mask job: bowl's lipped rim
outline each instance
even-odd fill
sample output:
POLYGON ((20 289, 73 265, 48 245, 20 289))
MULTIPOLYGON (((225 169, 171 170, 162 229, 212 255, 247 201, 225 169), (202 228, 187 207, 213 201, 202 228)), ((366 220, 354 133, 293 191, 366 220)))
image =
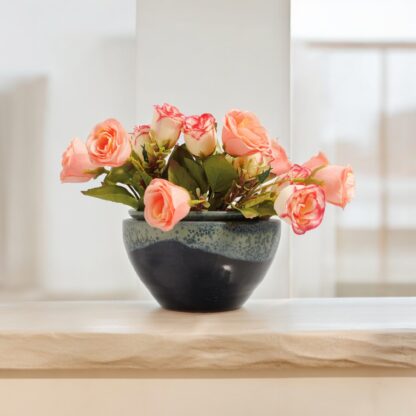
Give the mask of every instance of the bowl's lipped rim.
MULTIPOLYGON (((253 220, 246 219, 240 212, 234 211, 192 211, 185 217, 180 221, 251 221, 253 220)), ((133 218, 137 220, 144 220, 144 211, 129 210, 129 215, 133 218)))

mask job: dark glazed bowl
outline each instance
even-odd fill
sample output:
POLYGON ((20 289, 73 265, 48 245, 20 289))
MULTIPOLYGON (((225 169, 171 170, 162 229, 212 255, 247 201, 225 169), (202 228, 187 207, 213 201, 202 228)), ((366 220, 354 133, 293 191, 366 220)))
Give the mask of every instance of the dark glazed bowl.
POLYGON ((242 306, 262 280, 270 265, 277 249, 280 237, 280 219, 260 220, 248 220, 236 212, 192 212, 169 232, 163 232, 150 226, 144 221, 143 212, 130 211, 131 218, 123 221, 123 238, 129 258, 141 280, 161 306, 170 310, 201 312, 215 312, 233 310, 242 306))

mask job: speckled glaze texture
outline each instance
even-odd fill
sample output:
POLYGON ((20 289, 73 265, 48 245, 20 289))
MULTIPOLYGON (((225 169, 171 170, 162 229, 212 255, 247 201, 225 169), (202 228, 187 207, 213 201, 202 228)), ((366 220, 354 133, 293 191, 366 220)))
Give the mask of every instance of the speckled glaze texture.
POLYGON ((191 248, 203 250, 210 253, 223 255, 235 259, 261 262, 273 258, 279 242, 280 232, 280 220, 276 219, 266 220, 247 220, 238 215, 229 219, 228 215, 217 220, 211 218, 205 222, 191 217, 178 223, 172 231, 164 232, 150 226, 144 221, 139 218, 125 220, 123 226, 124 240, 127 250, 131 251, 164 241, 177 241, 191 248))
POLYGON ((247 220, 237 213, 193 213, 176 225, 173 230, 166 232, 151 227, 145 222, 141 213, 132 211, 130 215, 134 218, 123 220, 123 237, 130 260, 142 281, 161 305, 168 309, 187 311, 224 311, 238 308, 245 302, 263 278, 273 259, 280 239, 280 223, 279 219, 261 220, 247 220))

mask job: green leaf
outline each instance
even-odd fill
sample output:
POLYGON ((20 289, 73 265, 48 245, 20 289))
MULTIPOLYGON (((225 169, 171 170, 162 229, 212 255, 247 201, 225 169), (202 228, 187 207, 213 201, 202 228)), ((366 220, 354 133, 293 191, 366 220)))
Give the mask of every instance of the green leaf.
POLYGON ((246 218, 251 219, 259 216, 258 212, 253 208, 249 208, 239 207, 241 208, 237 208, 244 216, 246 218))
POLYGON ((270 201, 273 200, 270 192, 266 192, 268 193, 261 194, 251 199, 250 199, 242 205, 246 208, 249 208, 260 204, 266 201, 270 201))
POLYGON ((193 159, 193 157, 187 149, 185 144, 183 144, 175 147, 169 160, 169 164, 174 161, 178 163, 182 167, 186 169, 188 173, 197 184, 203 194, 208 190, 208 184, 206 176, 203 167, 193 159))
POLYGON ((193 194, 195 194, 196 189, 198 186, 197 182, 190 175, 188 171, 183 167, 175 160, 170 160, 168 170, 168 180, 173 183, 186 189, 193 194))
POLYGON ((146 172, 145 171, 139 162, 133 159, 131 161, 136 170, 136 173, 132 176, 137 180, 140 182, 142 179, 146 187, 148 186, 152 179, 152 177, 146 172))
POLYGON ((104 181, 109 185, 118 183, 128 183, 131 177, 132 171, 131 173, 132 166, 131 164, 123 166, 112 168, 106 177, 104 181))
POLYGON ((208 184, 205 172, 202 166, 195 161, 187 157, 186 156, 183 160, 184 165, 190 174, 197 183, 202 193, 205 193, 208 189, 208 184))
POLYGON ((138 200, 131 195, 131 193, 124 188, 120 186, 114 185, 104 185, 98 188, 94 188, 84 191, 80 191, 85 195, 105 200, 124 204, 136 209, 138 208, 138 200))
POLYGON ((214 192, 226 192, 232 185, 233 181, 237 179, 237 173, 233 166, 227 161, 224 155, 220 154, 208 157, 203 163, 204 168, 209 184, 211 188, 214 192))
POLYGON ((261 183, 265 182, 267 178, 268 178, 271 171, 271 168, 269 168, 269 169, 265 171, 257 176, 258 182, 261 183))
POLYGON ((259 216, 263 217, 266 216, 272 216, 276 215, 276 212, 274 208, 274 202, 273 200, 269 200, 262 203, 257 206, 256 207, 257 213, 258 211, 259 216))
POLYGON ((276 215, 276 213, 274 209, 274 203, 272 200, 268 200, 258 205, 249 207, 243 207, 237 208, 245 217, 246 218, 250 218, 250 219, 258 217, 269 217, 275 215, 276 215))
POLYGON ((183 166, 183 162, 185 158, 192 159, 192 155, 190 153, 187 149, 185 144, 181 144, 183 145, 176 145, 171 155, 169 160, 174 160, 178 162, 179 164, 183 166))

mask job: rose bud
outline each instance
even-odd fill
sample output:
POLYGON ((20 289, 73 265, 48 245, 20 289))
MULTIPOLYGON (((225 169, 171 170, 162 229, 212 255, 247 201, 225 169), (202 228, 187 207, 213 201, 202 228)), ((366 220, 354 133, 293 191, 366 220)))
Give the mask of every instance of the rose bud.
POLYGON ((293 164, 289 170, 289 171, 279 177, 278 181, 274 189, 275 192, 279 192, 285 187, 295 183, 300 181, 298 180, 306 180, 311 174, 311 170, 303 166, 297 164, 293 164))
POLYGON ((307 167, 296 164, 293 164, 289 170, 284 176, 284 178, 289 179, 287 180, 292 181, 295 179, 304 179, 308 178, 311 174, 311 170, 307 167))
POLYGON ((268 167, 264 160, 265 158, 261 153, 257 152, 257 153, 251 155, 241 156, 237 157, 232 160, 232 163, 235 169, 247 180, 251 179, 259 175, 265 171, 268 167))
POLYGON ((80 139, 76 138, 70 142, 68 147, 62 155, 62 170, 60 176, 61 182, 65 183, 74 182, 85 182, 95 177, 96 175, 93 171, 97 169, 97 165, 94 165, 90 160, 86 146, 80 139))
POLYGON ((176 143, 181 133, 185 117, 176 107, 165 103, 162 105, 155 105, 153 118, 151 126, 151 133, 153 138, 160 148, 168 149, 173 147, 176 143))
POLYGON ((326 156, 323 152, 319 152, 319 153, 311 158, 305 163, 302 165, 312 171, 315 169, 325 166, 329 164, 328 158, 326 156))
POLYGON ((253 113, 237 110, 231 110, 226 115, 224 121, 224 126, 222 132, 222 138, 224 149, 227 153, 233 156, 243 156, 259 152, 265 155, 271 155, 270 143, 270 139, 265 129, 260 123, 258 119, 253 113))
POLYGON ((288 172, 292 165, 287 156, 285 149, 279 144, 277 140, 271 140, 271 157, 270 166, 272 170, 272 173, 278 176, 282 175, 284 173, 288 172))
POLYGON ((182 219, 187 216, 190 210, 190 205, 191 199, 189 193, 183 188, 163 179, 153 179, 145 190, 144 199, 144 206, 145 204, 144 215, 145 219, 150 226, 158 228, 164 232, 172 230, 177 223, 182 219))
POLYGON ((322 185, 320 185, 325 192, 327 202, 339 206, 343 208, 350 202, 354 195, 355 189, 355 178, 351 167, 349 166, 328 165, 316 172, 313 178, 322 181, 322 185))
POLYGON ((214 116, 208 113, 203 113, 205 114, 186 117, 183 127, 185 141, 188 151, 195 156, 203 158, 211 155, 216 150, 216 122, 214 116))
POLYGON ((131 152, 131 146, 129 136, 119 121, 112 119, 108 119, 101 123, 100 123, 94 128, 89 137, 86 144, 91 161, 98 166, 107 166, 116 167, 121 166, 129 159, 131 152))
POLYGON ((287 184, 293 184, 294 180, 303 179, 307 179, 311 174, 311 170, 304 166, 299 165, 297 164, 293 164, 289 170, 283 175, 279 176, 279 181, 285 181, 289 183, 287 184))
POLYGON ((289 185, 280 192, 274 203, 274 208, 277 214, 283 220, 291 225, 293 230, 297 234, 303 234, 307 231, 315 228, 321 224, 325 210, 325 194, 322 188, 316 185, 289 185))
POLYGON ((144 162, 143 147, 147 152, 146 145, 152 142, 150 135, 150 125, 137 125, 134 129, 132 140, 132 147, 135 152, 139 157, 142 162, 144 162))

